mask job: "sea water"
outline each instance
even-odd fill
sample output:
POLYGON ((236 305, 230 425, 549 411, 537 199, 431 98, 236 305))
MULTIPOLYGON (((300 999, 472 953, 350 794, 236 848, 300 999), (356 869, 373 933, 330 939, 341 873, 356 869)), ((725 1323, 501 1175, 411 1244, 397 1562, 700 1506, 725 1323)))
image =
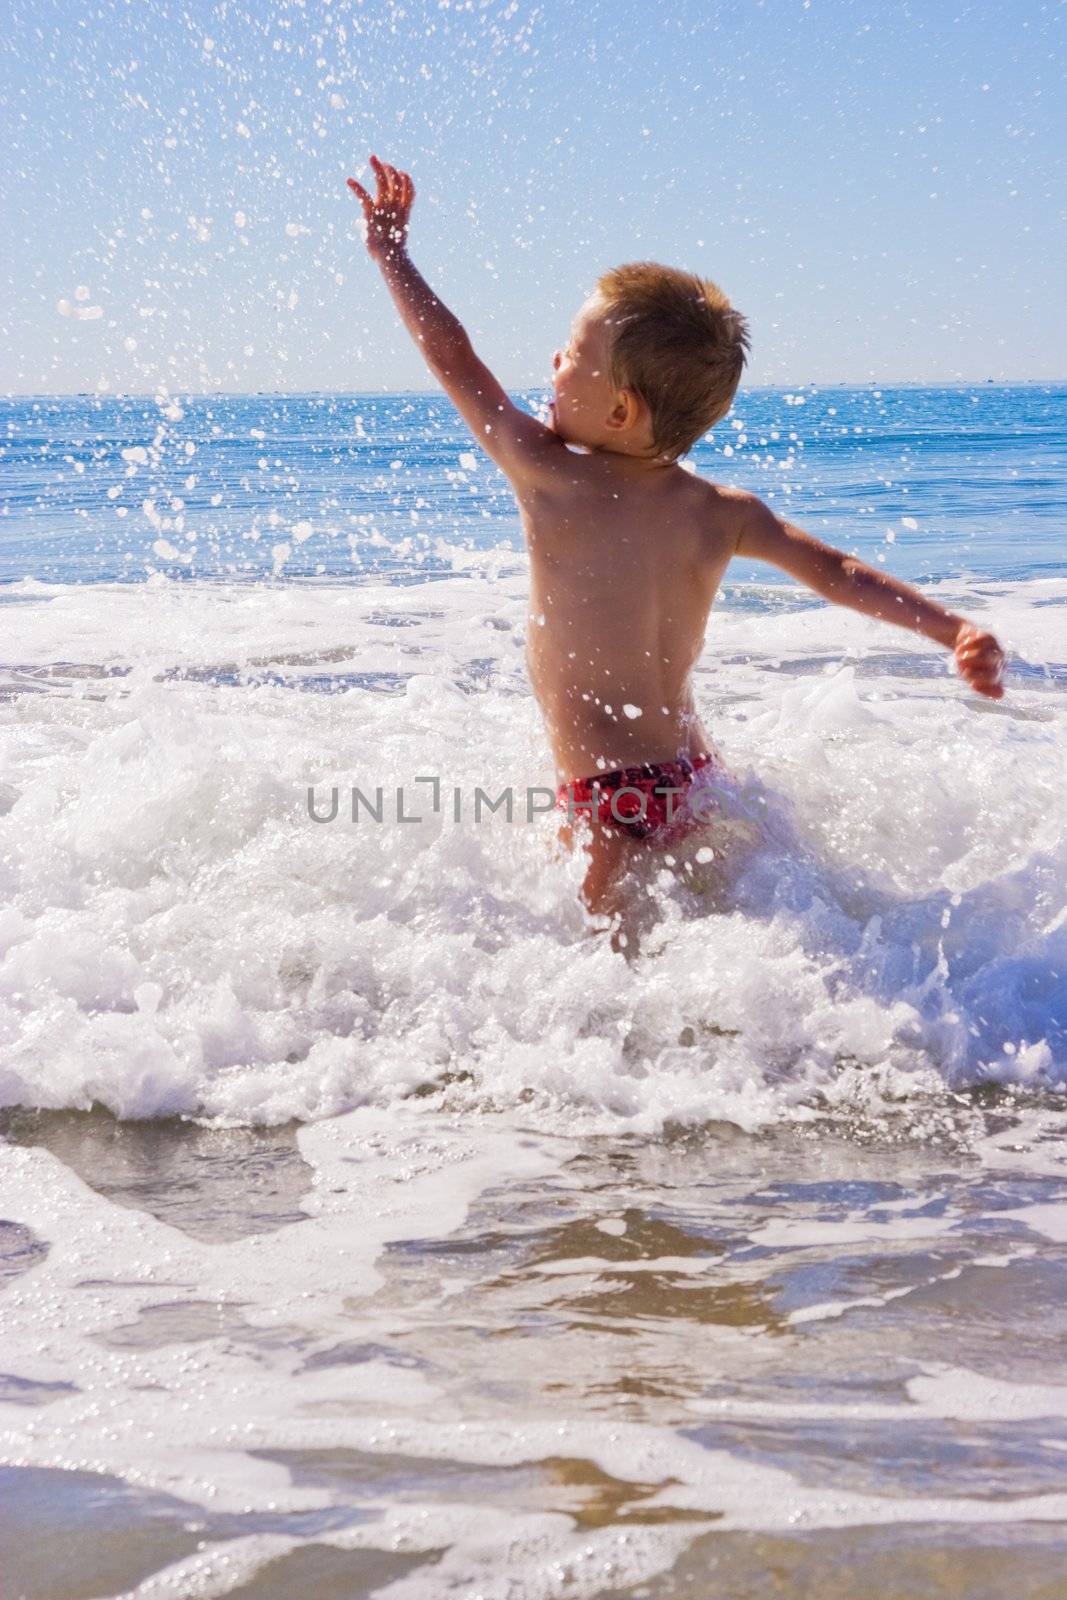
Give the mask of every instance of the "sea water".
POLYGON ((716 835, 714 889, 664 868, 652 934, 630 960, 591 929, 576 897, 582 867, 554 850, 551 818, 522 804, 554 776, 523 665, 529 576, 513 501, 444 400, 428 396, 27 397, 4 400, 0 538, 0 1392, 0 1592, 51 1600, 121 1595, 492 1596, 1048 1596, 1067 1592, 1067 1392, 1062 1365, 1067 1281, 1067 739, 1066 388, 982 386, 749 392, 692 457, 696 471, 758 491, 780 513, 996 631, 1010 654, 1003 701, 975 697, 928 640, 825 604, 765 566, 735 562, 713 610, 695 692, 753 826, 716 835), (476 788, 514 791, 515 810, 472 815, 476 788), (381 822, 350 797, 382 795, 381 822))

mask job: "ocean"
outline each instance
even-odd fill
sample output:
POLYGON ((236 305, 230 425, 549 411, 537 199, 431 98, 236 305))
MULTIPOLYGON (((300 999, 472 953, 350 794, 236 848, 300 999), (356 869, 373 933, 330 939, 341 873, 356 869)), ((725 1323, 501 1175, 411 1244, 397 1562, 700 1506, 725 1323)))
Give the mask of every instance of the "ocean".
POLYGON ((551 818, 530 806, 473 815, 473 794, 551 790, 553 764, 524 669, 528 568, 508 488, 442 398, 424 395, 86 396, 0 399, 0 1595, 45 1600, 143 1596, 422 1600, 765 1600, 1056 1600, 1067 1595, 1067 593, 1067 385, 746 391, 691 462, 995 631, 1010 654, 1003 701, 980 700, 928 640, 828 605, 770 568, 735 562, 716 601, 694 683, 701 714, 760 821, 723 839, 715 892, 662 873, 657 924, 635 959, 590 932, 577 898, 582 865, 553 851, 551 818))

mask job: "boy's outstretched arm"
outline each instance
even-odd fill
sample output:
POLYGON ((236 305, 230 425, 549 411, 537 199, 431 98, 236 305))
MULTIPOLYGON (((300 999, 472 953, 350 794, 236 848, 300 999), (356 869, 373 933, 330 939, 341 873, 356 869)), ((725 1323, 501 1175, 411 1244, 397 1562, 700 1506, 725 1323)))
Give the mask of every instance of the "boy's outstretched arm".
POLYGON ((374 198, 353 178, 346 181, 363 206, 368 252, 378 266, 404 324, 419 347, 426 362, 467 423, 476 439, 518 487, 530 475, 558 460, 562 445, 557 436, 513 403, 497 380, 476 354, 462 324, 435 295, 409 258, 406 245, 408 222, 415 192, 411 176, 379 161, 374 155, 369 158, 377 179, 377 194, 374 198))
POLYGON ((1005 655, 994 636, 922 595, 917 589, 811 536, 782 519, 754 495, 740 495, 739 533, 734 554, 772 563, 830 601, 919 632, 953 651, 958 671, 977 692, 992 698, 1003 697, 1002 677, 1005 655))

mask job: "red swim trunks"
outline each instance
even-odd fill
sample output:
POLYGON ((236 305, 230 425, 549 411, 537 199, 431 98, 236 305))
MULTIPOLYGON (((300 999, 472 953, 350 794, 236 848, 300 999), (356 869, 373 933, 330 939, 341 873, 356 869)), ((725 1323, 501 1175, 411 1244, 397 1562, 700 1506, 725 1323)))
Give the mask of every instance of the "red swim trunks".
POLYGON ((576 819, 584 817, 639 840, 662 841, 706 820, 712 806, 702 806, 698 814, 689 808, 686 798, 698 772, 717 763, 715 755, 703 753, 690 757, 681 754, 673 761, 645 764, 573 780, 558 789, 556 806, 576 819))

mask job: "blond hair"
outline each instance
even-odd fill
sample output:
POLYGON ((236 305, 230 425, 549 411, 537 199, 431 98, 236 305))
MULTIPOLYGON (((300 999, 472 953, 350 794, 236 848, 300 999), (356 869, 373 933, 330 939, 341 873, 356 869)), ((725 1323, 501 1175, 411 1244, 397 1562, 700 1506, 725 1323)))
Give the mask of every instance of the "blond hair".
POLYGON ((611 269, 599 279, 596 290, 610 323, 612 380, 616 387, 636 390, 650 408, 654 453, 677 459, 730 410, 750 345, 747 322, 713 281, 652 262, 638 262, 611 269))

